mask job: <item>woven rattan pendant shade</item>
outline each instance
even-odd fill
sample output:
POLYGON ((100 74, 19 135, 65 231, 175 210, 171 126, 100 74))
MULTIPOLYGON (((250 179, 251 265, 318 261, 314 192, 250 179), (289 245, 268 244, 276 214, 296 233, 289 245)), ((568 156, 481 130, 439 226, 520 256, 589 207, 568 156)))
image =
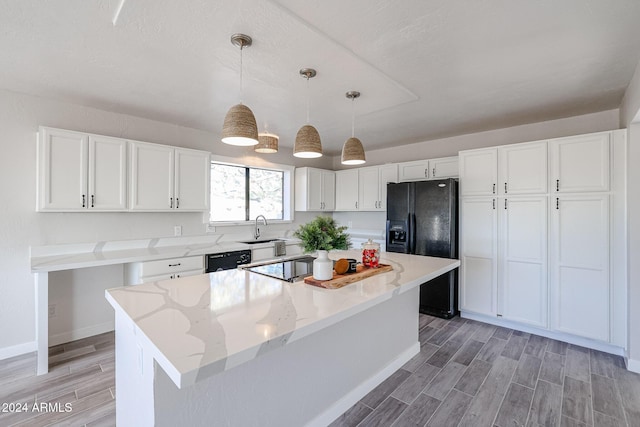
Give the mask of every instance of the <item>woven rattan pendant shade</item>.
POLYGON ((254 151, 261 153, 276 153, 278 150, 278 146, 279 138, 277 135, 266 133, 259 133, 258 138, 259 143, 254 147, 254 151))
POLYGON ((322 147, 319 134, 315 127, 308 125, 304 125, 299 130, 296 136, 294 147, 294 156, 302 158, 316 158, 322 156, 322 147))
POLYGON ((347 165, 355 165, 362 164, 366 162, 365 158, 365 154, 363 146, 361 142, 358 138, 352 137, 347 140, 343 146, 341 158, 341 163, 347 165))
POLYGON ((250 108, 242 104, 237 104, 229 109, 224 120, 222 135, 222 142, 232 145, 241 146, 249 146, 258 144, 258 133, 256 120, 250 108))

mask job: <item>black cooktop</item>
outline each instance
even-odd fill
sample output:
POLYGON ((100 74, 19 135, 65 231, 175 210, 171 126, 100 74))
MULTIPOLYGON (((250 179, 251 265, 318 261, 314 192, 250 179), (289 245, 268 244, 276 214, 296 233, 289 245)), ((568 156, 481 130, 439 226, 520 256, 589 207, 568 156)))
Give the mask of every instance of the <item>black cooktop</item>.
POLYGON ((313 271, 313 262, 316 258, 309 256, 304 256, 306 257, 297 258, 284 261, 251 267, 246 268, 246 270, 267 276, 290 282, 294 282, 308 276, 312 275, 313 271))

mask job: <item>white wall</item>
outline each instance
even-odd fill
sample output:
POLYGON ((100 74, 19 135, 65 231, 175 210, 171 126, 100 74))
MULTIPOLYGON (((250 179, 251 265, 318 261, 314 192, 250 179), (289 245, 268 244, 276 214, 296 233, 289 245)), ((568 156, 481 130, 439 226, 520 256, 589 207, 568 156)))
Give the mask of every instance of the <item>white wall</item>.
POLYGON ((640 169, 636 166, 640 165, 640 62, 622 101, 620 118, 621 126, 628 128, 627 184, 628 249, 628 334, 628 348, 629 368, 640 373, 640 169))
MULTIPOLYGON (((34 286, 29 264, 29 247, 52 244, 135 239, 173 235, 173 225, 182 225, 184 236, 205 234, 205 227, 200 213, 36 213, 36 136, 38 125, 42 125, 151 142, 211 151, 215 154, 237 158, 241 162, 261 163, 266 159, 275 163, 331 168, 332 158, 302 161, 292 156, 292 151, 282 149, 275 155, 254 156, 251 148, 231 147, 220 143, 218 135, 183 127, 12 92, 0 91, 0 146, 2 150, 0 161, 0 179, 2 183, 0 210, 0 348, 0 357, 34 349, 33 344, 35 337, 34 286)), ((77 288, 78 278, 90 273, 80 271, 74 274, 56 273, 53 278, 51 300, 60 302, 58 317, 51 322, 52 333, 63 335, 70 326, 78 323, 103 322, 105 310, 110 310, 99 289, 121 283, 122 275, 119 268, 101 270, 101 279, 87 284, 97 299, 89 299, 82 307, 64 305, 74 295, 90 291, 77 288)), ((296 216, 297 222, 306 220, 309 214, 296 216)), ((247 238, 251 236, 250 227, 245 227, 247 238)), ((218 227, 217 232, 224 232, 224 228, 218 227)), ((234 227, 234 233, 243 228, 234 227)))

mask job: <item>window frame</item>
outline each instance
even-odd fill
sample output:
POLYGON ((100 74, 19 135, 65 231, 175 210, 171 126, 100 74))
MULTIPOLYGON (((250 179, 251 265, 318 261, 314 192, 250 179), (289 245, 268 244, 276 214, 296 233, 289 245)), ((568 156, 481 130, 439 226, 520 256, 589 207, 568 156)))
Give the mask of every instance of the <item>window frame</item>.
MULTIPOLYGON (((290 165, 278 164, 265 161, 259 158, 243 159, 241 164, 239 159, 228 157, 211 155, 211 164, 216 163, 231 166, 256 169, 262 169, 283 172, 283 219, 268 219, 270 224, 292 223, 294 220, 294 175, 295 167, 290 165)), ((205 214, 205 223, 212 227, 223 226, 248 225, 253 223, 255 219, 239 221, 211 221, 211 206, 205 214)))

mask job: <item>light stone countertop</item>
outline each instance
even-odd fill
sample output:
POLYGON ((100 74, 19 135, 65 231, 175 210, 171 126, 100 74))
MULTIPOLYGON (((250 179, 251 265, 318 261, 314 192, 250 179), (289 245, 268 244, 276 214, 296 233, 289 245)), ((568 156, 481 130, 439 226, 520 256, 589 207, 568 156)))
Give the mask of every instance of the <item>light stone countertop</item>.
MULTIPOLYGON (((191 238, 186 237, 181 239, 167 238, 113 242, 105 242, 35 247, 31 247, 31 269, 32 273, 55 271, 118 264, 211 254, 246 249, 258 249, 273 246, 273 243, 248 244, 234 241, 219 242, 207 237, 201 238, 197 237, 191 238)), ((299 239, 283 238, 278 238, 290 244, 299 243, 299 239)))
MULTIPOLYGON (((251 360, 265 353, 307 336, 396 296, 459 266, 459 260, 390 253, 382 253, 380 262, 394 266, 392 271, 376 275, 339 289, 331 290, 307 285, 303 282, 289 283, 240 269, 222 271, 214 273, 111 289, 105 291, 107 299, 119 315, 123 315, 132 321, 145 352, 149 352, 177 386, 181 388, 251 360)), ((361 251, 338 251, 330 253, 332 259, 343 257, 359 258, 361 251)))

